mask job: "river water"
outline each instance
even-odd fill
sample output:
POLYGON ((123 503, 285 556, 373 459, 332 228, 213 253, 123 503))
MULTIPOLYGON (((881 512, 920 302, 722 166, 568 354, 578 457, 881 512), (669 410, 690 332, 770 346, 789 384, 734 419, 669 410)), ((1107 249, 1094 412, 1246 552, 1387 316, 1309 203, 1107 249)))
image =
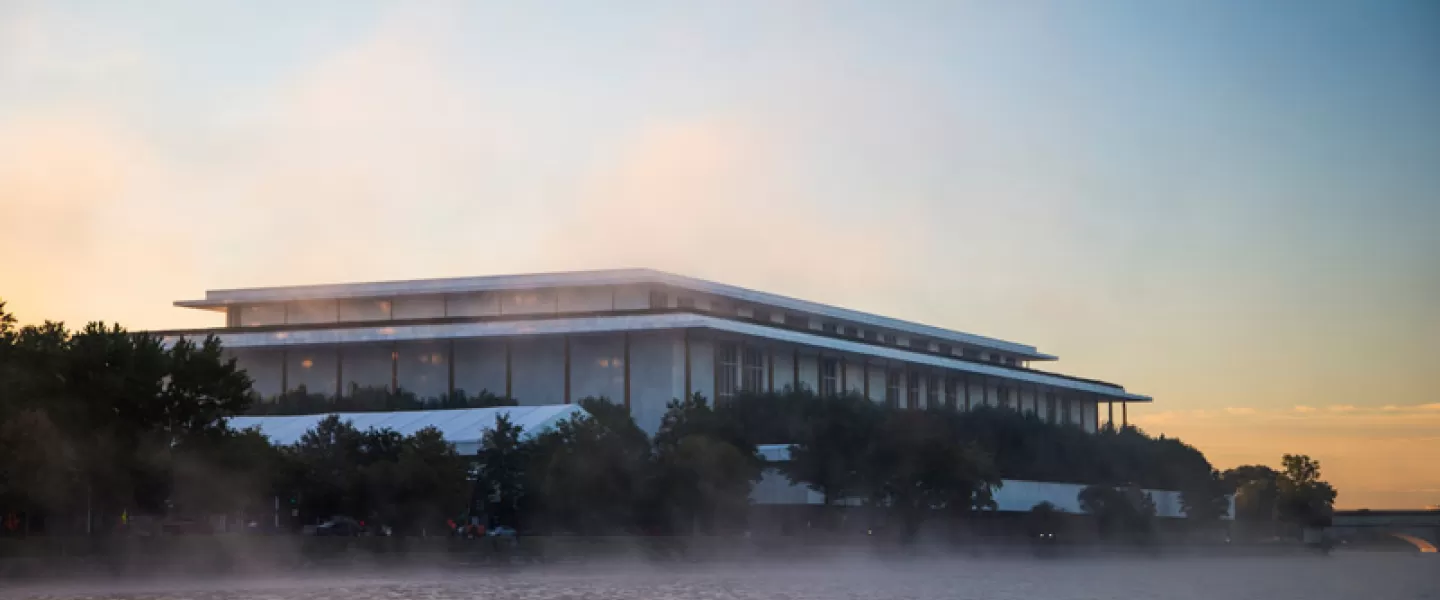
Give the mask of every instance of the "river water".
POLYGON ((1355 552, 1322 557, 1098 559, 1037 560, 1010 559, 810 562, 796 565, 696 566, 619 564, 572 567, 555 566, 462 572, 449 569, 380 575, 253 577, 211 581, 153 580, 145 581, 32 584, 6 589, 0 581, 0 598, 42 598, 88 600, 545 600, 573 599, 616 600, 747 600, 751 599, 838 600, 910 599, 915 600, 1103 600, 1343 600, 1440 599, 1440 555, 1355 552))

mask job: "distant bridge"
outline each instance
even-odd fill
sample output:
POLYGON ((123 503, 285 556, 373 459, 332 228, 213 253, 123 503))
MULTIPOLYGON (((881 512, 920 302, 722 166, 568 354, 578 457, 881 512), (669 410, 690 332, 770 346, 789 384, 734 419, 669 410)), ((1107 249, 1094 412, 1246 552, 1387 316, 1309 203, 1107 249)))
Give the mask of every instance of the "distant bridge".
POLYGON ((1401 539, 1413 545, 1422 552, 1435 553, 1440 545, 1440 510, 1352 510, 1335 512, 1329 532, 1339 540, 1359 541, 1385 536, 1401 539))

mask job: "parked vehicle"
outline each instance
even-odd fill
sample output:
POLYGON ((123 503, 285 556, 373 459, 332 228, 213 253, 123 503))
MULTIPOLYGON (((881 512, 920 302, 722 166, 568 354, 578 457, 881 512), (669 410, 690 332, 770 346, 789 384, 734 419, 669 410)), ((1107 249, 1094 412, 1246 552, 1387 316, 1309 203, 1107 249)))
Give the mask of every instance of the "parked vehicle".
POLYGON ((316 527, 314 531, 314 535, 319 536, 340 536, 345 537, 362 535, 364 531, 363 525, 350 517, 336 516, 316 527))

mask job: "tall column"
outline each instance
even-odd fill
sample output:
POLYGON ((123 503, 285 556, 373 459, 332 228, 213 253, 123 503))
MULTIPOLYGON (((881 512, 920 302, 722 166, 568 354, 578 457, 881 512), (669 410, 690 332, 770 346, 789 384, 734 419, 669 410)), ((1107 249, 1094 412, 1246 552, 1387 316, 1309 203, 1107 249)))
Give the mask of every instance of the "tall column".
POLYGON ((564 393, 563 391, 564 404, 571 404, 571 360, 570 337, 567 335, 563 337, 563 365, 564 373, 563 377, 564 385, 564 393))
POLYGON ((687 400, 693 396, 691 366, 690 329, 685 329, 683 333, 684 376, 685 398, 687 400))
POLYGON ((342 367, 343 363, 342 346, 337 343, 335 356, 336 362, 336 375, 335 388, 336 392, 335 397, 337 402, 343 395, 343 376, 342 367))
POLYGON ((505 395, 507 399, 513 398, 512 356, 512 346, 511 339, 507 337, 504 342, 505 358, 505 395))
POLYGON ((1114 404, 1113 399, 1107 401, 1107 412, 1108 410, 1107 424, 1109 428, 1114 429, 1114 412, 1113 408, 1114 404))
POLYGON ((623 333, 623 362, 624 404, 628 412, 631 406, 631 367, 630 338, 629 332, 623 333))
POLYGON ((1128 402, 1123 401, 1121 402, 1122 408, 1122 427, 1128 427, 1128 402))
POLYGON ((798 346, 792 349, 792 389, 798 392, 800 389, 800 382, 799 377, 800 371, 798 346))
POLYGON ((764 358, 767 364, 767 388, 768 392, 773 394, 774 390, 774 362, 773 349, 767 346, 764 351, 764 358))

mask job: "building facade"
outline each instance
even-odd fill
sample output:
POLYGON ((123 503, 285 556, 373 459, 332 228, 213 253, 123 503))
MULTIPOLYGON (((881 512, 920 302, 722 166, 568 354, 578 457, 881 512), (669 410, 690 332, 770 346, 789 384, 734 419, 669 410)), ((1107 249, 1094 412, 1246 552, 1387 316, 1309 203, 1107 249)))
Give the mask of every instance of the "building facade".
POLYGON ((514 398, 522 405, 568 404, 592 395, 625 404, 645 431, 655 432, 669 400, 697 393, 720 402, 744 392, 780 391, 793 385, 825 394, 853 393, 899 408, 949 407, 959 411, 987 405, 1037 413, 1044 419, 1095 431, 1101 424, 1125 422, 1128 403, 1151 401, 1116 384, 1048 372, 1033 365, 1057 359, 1029 346, 647 269, 618 270, 211 291, 201 300, 176 302, 176 306, 224 312, 224 328, 162 332, 167 341, 215 333, 254 380, 254 389, 265 400, 296 391, 333 397, 369 389, 402 390, 423 398, 485 391, 514 398))

